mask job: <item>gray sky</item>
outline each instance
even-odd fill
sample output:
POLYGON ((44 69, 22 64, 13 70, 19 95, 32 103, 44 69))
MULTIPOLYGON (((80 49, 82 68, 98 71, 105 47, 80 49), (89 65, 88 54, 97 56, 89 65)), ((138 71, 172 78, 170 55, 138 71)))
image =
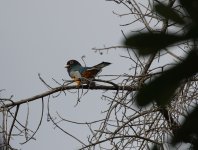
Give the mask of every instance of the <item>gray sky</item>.
MULTIPOLYGON (((68 75, 64 67, 65 63, 70 59, 76 59, 80 61, 81 56, 86 55, 85 60, 88 66, 94 65, 103 61, 108 61, 114 64, 104 69, 103 74, 119 74, 128 69, 128 66, 121 66, 122 64, 118 59, 121 52, 111 51, 107 54, 100 55, 91 50, 94 46, 100 48, 106 46, 119 45, 122 38, 121 29, 119 25, 123 22, 111 12, 116 9, 116 5, 110 2, 103 0, 74 0, 70 1, 64 0, 0 0, 0 69, 1 67, 0 89, 7 89, 0 96, 7 97, 14 95, 14 100, 30 97, 36 94, 46 91, 47 89, 38 78, 37 74, 41 73, 42 77, 49 83, 54 86, 59 86, 53 82, 51 78, 54 78, 61 83, 61 79, 69 79, 68 75), (118 67, 123 67, 119 71, 118 67)), ((74 107, 77 98, 77 94, 68 93, 67 96, 62 96, 51 100, 51 112, 55 114, 57 111, 65 118, 81 122, 92 121, 97 117, 100 118, 101 110, 105 110, 106 104, 100 99, 102 92, 95 94, 91 91, 84 96, 80 104, 76 107, 74 107)), ((55 149, 75 149, 79 148, 79 143, 69 137, 53 126, 51 122, 47 122, 46 116, 47 112, 45 110, 43 123, 35 137, 36 141, 33 140, 23 146, 17 143, 24 142, 24 138, 15 138, 12 142, 14 147, 24 150, 46 149, 50 150, 55 149)), ((30 118, 29 125, 35 130, 39 120, 41 103, 39 101, 30 103, 30 118)), ((68 131, 78 137, 84 137, 86 142, 87 130, 68 124, 60 124, 68 131)), ((27 110, 26 104, 20 109, 19 118, 24 124, 27 110)))

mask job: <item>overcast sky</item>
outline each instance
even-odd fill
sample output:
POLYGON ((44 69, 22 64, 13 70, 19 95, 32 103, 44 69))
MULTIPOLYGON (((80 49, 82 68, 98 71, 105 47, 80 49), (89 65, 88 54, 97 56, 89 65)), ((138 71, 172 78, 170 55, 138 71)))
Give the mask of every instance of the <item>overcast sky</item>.
MULTIPOLYGON (((100 55, 92 50, 93 46, 99 48, 106 46, 120 45, 122 39, 121 28, 119 24, 123 23, 120 18, 113 15, 112 11, 117 9, 117 5, 103 0, 14 0, 0 0, 0 66, 1 70, 0 89, 7 89, 0 96, 7 97, 14 95, 13 100, 19 100, 23 98, 27 98, 46 91, 47 89, 38 78, 37 74, 41 73, 42 77, 53 86, 59 86, 52 81, 52 77, 61 82, 62 79, 70 79, 64 67, 65 63, 70 59, 78 59, 82 64, 81 56, 86 55, 85 60, 88 66, 94 65, 103 61, 109 61, 113 64, 104 69, 103 74, 121 74, 129 68, 125 66, 118 59, 121 52, 115 51, 111 51, 107 54, 100 55)), ((91 90, 87 95, 84 96, 80 104, 76 107, 73 106, 76 104, 77 94, 67 94, 67 96, 61 96, 51 101, 51 109, 53 115, 58 111, 64 118, 82 122, 91 121, 100 116, 101 110, 105 110, 105 105, 100 98, 102 93, 93 94, 91 90)), ((38 132, 35 136, 36 140, 23 145, 18 144, 24 142, 25 138, 16 138, 12 141, 13 147, 25 150, 46 149, 50 150, 57 149, 76 149, 81 145, 53 126, 51 122, 47 122, 46 104, 45 106, 44 119, 38 132)), ((30 117, 29 125, 32 130, 36 129, 39 120, 41 108, 40 100, 30 103, 30 117)), ((68 124, 62 124, 62 127, 76 136, 82 138, 86 141, 87 131, 78 127, 68 124)), ((25 103, 20 109, 18 118, 24 123, 27 111, 25 103)))

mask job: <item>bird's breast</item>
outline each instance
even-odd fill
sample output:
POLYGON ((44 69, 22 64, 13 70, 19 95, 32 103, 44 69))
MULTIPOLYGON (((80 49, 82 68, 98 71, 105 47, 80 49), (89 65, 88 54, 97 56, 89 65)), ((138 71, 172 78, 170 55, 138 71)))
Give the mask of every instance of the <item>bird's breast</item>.
POLYGON ((77 79, 80 79, 81 77, 81 75, 79 71, 70 71, 70 77, 77 79))

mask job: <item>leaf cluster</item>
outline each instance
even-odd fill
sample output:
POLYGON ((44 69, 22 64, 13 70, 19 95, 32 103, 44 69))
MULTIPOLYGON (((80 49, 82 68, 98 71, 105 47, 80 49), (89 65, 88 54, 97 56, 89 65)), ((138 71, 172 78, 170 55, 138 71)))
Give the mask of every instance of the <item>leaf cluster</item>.
MULTIPOLYGON (((173 67, 165 71, 159 76, 153 80, 148 83, 143 85, 136 97, 136 101, 139 106, 145 106, 153 102, 157 102, 158 106, 163 107, 169 104, 174 94, 181 84, 182 81, 192 78, 198 71, 198 50, 197 46, 198 32, 198 0, 179 0, 180 5, 184 8, 185 14, 186 17, 182 16, 172 8, 166 5, 159 3, 153 7, 158 15, 159 15, 164 19, 172 22, 181 26, 183 26, 183 30, 185 30, 182 35, 177 35, 169 33, 159 32, 152 32, 137 34, 133 34, 128 37, 124 42, 125 45, 137 50, 138 53, 143 56, 150 55, 154 55, 167 48, 175 44, 185 41, 191 41, 194 45, 189 51, 185 59, 173 67)), ((182 126, 177 131, 172 141, 173 144, 177 144, 179 142, 187 142, 191 143, 194 147, 194 149, 198 149, 198 129, 197 131, 198 122, 196 116, 198 116, 198 106, 195 106, 195 109, 189 115, 186 119, 182 126)))

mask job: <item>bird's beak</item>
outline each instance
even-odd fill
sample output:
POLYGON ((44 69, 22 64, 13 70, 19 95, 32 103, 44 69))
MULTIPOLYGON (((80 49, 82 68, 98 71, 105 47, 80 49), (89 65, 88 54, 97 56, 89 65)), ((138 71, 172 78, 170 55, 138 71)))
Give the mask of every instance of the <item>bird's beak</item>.
POLYGON ((68 68, 69 66, 70 65, 66 65, 65 68, 68 68))

